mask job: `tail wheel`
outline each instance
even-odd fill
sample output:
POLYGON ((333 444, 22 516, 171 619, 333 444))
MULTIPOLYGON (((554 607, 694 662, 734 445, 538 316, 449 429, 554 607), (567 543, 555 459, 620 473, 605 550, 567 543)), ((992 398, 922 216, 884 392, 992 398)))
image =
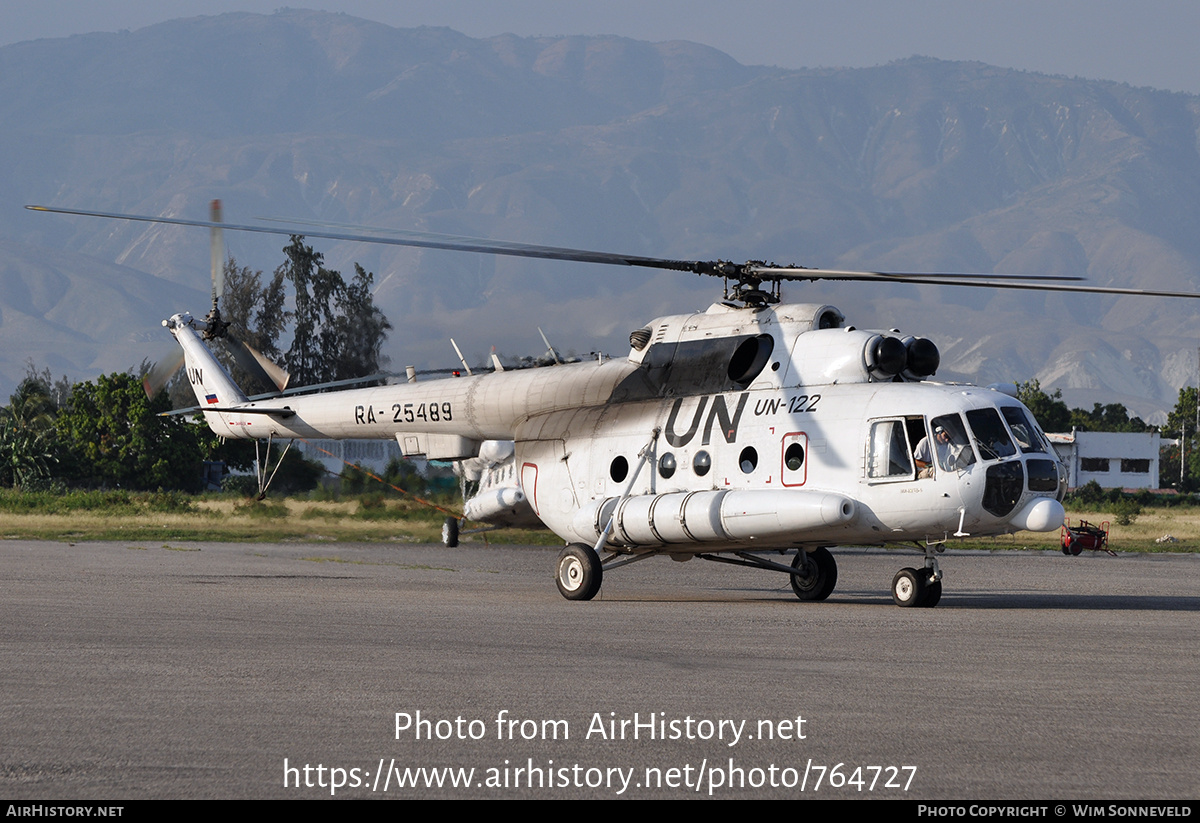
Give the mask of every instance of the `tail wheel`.
POLYGON ((799 550, 792 563, 792 568, 796 570, 791 576, 791 585, 797 597, 804 601, 820 601, 826 599, 835 588, 838 574, 836 562, 832 554, 826 549, 822 547, 809 552, 799 550))
POLYGON ((894 577, 892 583, 892 592, 894 601, 898 606, 907 607, 914 607, 920 605, 927 595, 926 581, 926 574, 911 568, 902 568, 894 577))
POLYGON ((556 582, 559 590, 563 597, 569 600, 590 600, 598 593, 602 582, 602 566, 598 554, 589 546, 582 544, 571 544, 562 550, 558 558, 556 572, 556 582))

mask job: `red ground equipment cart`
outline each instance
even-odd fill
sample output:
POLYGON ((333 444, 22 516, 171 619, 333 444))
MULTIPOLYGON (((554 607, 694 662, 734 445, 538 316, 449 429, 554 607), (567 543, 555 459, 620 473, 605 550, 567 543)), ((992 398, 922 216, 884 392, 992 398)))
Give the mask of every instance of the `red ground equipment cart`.
POLYGON ((1064 555, 1077 556, 1085 549, 1093 551, 1105 551, 1110 554, 1116 555, 1108 549, 1109 521, 1104 521, 1098 527, 1082 519, 1076 527, 1071 527, 1068 520, 1061 530, 1061 550, 1064 555))

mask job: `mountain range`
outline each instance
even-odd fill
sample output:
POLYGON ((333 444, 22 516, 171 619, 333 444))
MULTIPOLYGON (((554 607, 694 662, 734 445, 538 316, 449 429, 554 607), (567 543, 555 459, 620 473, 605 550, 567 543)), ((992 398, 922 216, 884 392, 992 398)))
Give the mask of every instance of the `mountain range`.
MULTIPOLYGON (((209 199, 221 198, 231 223, 271 216, 447 233, 671 258, 753 260, 831 268, 1071 275, 1102 285, 1196 291, 1200 261, 1200 97, 1145 88, 916 57, 869 69, 790 70, 742 65, 715 49, 687 42, 650 43, 614 37, 470 38, 446 28, 399 29, 339 14, 285 9, 273 15, 232 14, 177 20, 135 31, 32 41, 0 47, 0 192, 0 392, 9 393, 30 362, 77 380, 163 356, 174 345, 158 321, 179 310, 207 311, 208 238, 199 230, 41 214, 22 210, 24 203, 205 219, 209 199)), ((832 302, 858 327, 896 328, 934 338, 944 355, 938 378, 986 383, 1038 379, 1073 405, 1120 402, 1149 420, 1173 406, 1180 386, 1196 384, 1200 322, 1191 301, 821 282, 784 287, 789 302, 832 302)), ((384 348, 394 367, 453 364, 452 336, 474 362, 493 348, 512 356, 540 351, 539 326, 560 351, 625 353, 628 333, 658 315, 696 310, 721 297, 720 284, 688 275, 322 241, 314 243, 334 269, 360 263, 376 274, 376 298, 395 328, 384 348)), ((281 262, 285 238, 226 235, 238 263, 269 271, 281 262)))

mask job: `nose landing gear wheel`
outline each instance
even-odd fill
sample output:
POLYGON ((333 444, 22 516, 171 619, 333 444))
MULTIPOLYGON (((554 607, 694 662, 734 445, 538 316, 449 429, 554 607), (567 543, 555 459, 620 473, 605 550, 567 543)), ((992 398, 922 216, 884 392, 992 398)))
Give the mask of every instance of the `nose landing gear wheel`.
POLYGON ((556 582, 559 590, 563 597, 569 600, 590 600, 599 592, 602 580, 602 565, 599 557, 592 547, 581 544, 570 544, 558 556, 556 571, 556 582))
POLYGON ((797 571, 791 575, 791 585, 797 597, 804 601, 820 601, 826 599, 834 590, 837 580, 837 568, 835 559, 826 548, 818 548, 811 552, 798 551, 791 565, 797 571))
MULTIPOLYGON (((894 602, 900 607, 914 607, 920 605, 927 595, 925 574, 912 568, 902 568, 894 577, 892 583, 892 591, 894 602)), ((940 584, 939 586, 939 599, 940 597, 940 584)))
POLYGON ((457 547, 459 543, 459 523, 457 519, 452 517, 448 517, 443 521, 442 532, 442 541, 445 546, 450 547, 457 547))
POLYGON ((926 584, 925 596, 919 606, 926 608, 932 608, 936 606, 940 600, 942 592, 942 582, 939 580, 926 584))

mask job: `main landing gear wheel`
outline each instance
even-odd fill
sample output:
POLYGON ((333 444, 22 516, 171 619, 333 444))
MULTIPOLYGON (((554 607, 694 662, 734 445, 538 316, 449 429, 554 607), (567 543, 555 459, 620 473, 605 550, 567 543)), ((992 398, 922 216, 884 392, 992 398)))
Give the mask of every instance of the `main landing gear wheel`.
POLYGON ((443 544, 448 547, 455 547, 459 545, 459 523, 457 519, 452 517, 447 517, 444 521, 441 535, 443 544))
POLYGON ((927 593, 925 572, 920 572, 912 568, 902 568, 894 577, 892 583, 892 591, 894 602, 900 607, 915 607, 921 604, 927 593))
POLYGON ((598 554, 589 546, 577 543, 568 545, 558 556, 556 571, 556 582, 559 590, 563 597, 569 600, 590 600, 598 593, 602 582, 602 565, 598 554))
POLYGON ((826 548, 818 548, 811 552, 798 551, 792 563, 792 568, 798 570, 790 577, 792 587, 797 597, 804 601, 820 601, 826 599, 834 590, 837 580, 837 565, 833 556, 826 548))

